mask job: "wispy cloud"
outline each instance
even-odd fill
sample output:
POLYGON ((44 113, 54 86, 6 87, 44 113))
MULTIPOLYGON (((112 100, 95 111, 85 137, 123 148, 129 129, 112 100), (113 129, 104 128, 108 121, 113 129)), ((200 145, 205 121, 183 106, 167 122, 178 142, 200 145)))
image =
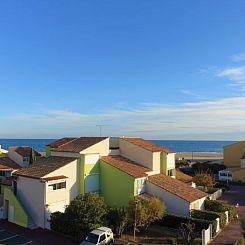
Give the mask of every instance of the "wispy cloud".
POLYGON ((238 67, 233 67, 227 68, 217 71, 216 76, 218 77, 222 77, 226 78, 231 81, 231 85, 238 86, 240 87, 242 91, 245 91, 245 66, 240 66, 238 67))
MULTIPOLYGON (((239 133, 243 138, 245 133, 244 125, 245 117, 245 97, 235 97, 211 101, 207 101, 192 103, 184 103, 176 105, 163 104, 145 105, 136 108, 114 109, 107 110, 102 113, 87 114, 80 112, 75 112, 66 110, 41 112, 37 114, 23 114, 15 116, 12 119, 21 131, 23 135, 32 133, 34 137, 56 137, 69 136, 90 135, 94 136, 99 134, 98 124, 107 125, 102 128, 102 135, 117 135, 140 136, 148 138, 168 138, 172 139, 193 138, 207 139, 212 137, 217 134, 221 137, 228 134, 239 133)), ((0 127, 0 136, 6 129, 7 124, 0 127)), ((13 133, 16 134, 13 129, 13 133)))
POLYGON ((233 55, 230 57, 232 61, 236 62, 241 61, 245 61, 245 52, 241 52, 243 53, 240 53, 233 55))
POLYGON ((200 99, 204 100, 202 99, 208 99, 206 97, 198 93, 194 92, 193 91, 184 89, 184 90, 179 91, 183 94, 190 96, 194 98, 200 99))

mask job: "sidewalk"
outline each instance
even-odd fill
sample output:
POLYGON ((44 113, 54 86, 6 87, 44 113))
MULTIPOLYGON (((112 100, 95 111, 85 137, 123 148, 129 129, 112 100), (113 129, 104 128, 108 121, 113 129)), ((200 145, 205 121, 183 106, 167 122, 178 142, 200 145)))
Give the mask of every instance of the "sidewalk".
POLYGON ((209 244, 212 245, 234 245, 235 242, 240 238, 242 238, 242 230, 240 224, 240 218, 244 216, 245 216, 245 186, 232 186, 231 190, 228 192, 224 193, 221 199, 227 201, 231 204, 235 205, 239 202, 239 208, 237 209, 239 217, 239 219, 235 219, 219 233, 217 237, 209 244))

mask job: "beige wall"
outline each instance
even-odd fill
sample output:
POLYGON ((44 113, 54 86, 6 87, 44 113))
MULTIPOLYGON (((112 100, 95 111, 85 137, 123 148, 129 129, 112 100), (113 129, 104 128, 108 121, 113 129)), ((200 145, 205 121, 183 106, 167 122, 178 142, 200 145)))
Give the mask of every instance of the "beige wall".
POLYGON ((27 212, 33 220, 36 225, 40 227, 44 227, 44 189, 45 183, 40 182, 40 180, 36 179, 27 178, 19 176, 18 175, 17 182, 17 197, 27 212))
POLYGON ((119 139, 119 143, 120 151, 121 155, 146 167, 152 170, 153 170, 153 153, 129 142, 121 138, 119 139))
POLYGON ((167 212, 173 213, 179 215, 185 216, 189 216, 190 205, 189 202, 188 202, 181 198, 168 192, 161 188, 149 182, 147 182, 146 188, 146 192, 154 196, 156 196, 160 198, 165 204, 166 206, 167 212))
POLYGON ((80 152, 80 154, 88 154, 99 153, 101 157, 102 156, 108 156, 109 154, 109 138, 106 138, 106 139, 96 144, 95 144, 92 146, 80 152))
POLYGON ((235 181, 240 181, 245 182, 245 168, 240 168, 242 169, 232 172, 232 180, 235 181))
POLYGON ((241 142, 224 147, 224 164, 228 167, 240 166, 241 162, 241 158, 245 151, 245 141, 241 141, 241 142))
POLYGON ((204 202, 206 198, 204 198, 206 197, 202 198, 196 201, 191 203, 190 206, 190 211, 192 209, 196 209, 201 210, 199 209, 203 210, 204 208, 204 202))

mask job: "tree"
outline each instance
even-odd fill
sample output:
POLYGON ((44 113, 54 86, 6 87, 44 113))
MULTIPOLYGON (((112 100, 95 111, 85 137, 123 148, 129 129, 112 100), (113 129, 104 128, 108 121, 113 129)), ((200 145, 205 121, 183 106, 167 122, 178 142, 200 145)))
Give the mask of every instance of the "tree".
POLYGON ((130 200, 129 205, 128 211, 129 221, 132 225, 135 225, 137 229, 144 229, 146 230, 149 226, 149 225, 155 221, 159 220, 163 217, 165 209, 165 205, 164 204, 160 199, 156 197, 152 197, 148 199, 138 198, 140 197, 135 197, 134 199, 130 200))
POLYGON ((109 227, 111 227, 113 231, 116 235, 121 236, 125 228, 128 223, 128 216, 127 211, 123 208, 110 208, 108 214, 108 218, 107 216, 109 227))
POLYGON ((215 180, 213 176, 207 173, 203 172, 198 172, 200 173, 195 174, 193 178, 193 182, 198 186, 211 187, 215 184, 215 180))
POLYGON ((65 233, 69 235, 78 240, 85 238, 88 232, 105 224, 107 212, 107 207, 102 197, 98 197, 95 193, 85 193, 84 195, 80 195, 73 200, 66 208, 64 213, 56 213, 51 216, 51 229, 56 231, 65 233), (63 224, 57 224, 58 222, 63 224))
POLYGON ((193 224, 189 222, 187 223, 181 223, 179 230, 180 237, 183 239, 183 244, 186 245, 194 245, 194 241, 197 236, 198 235, 194 232, 195 230, 195 224, 193 224))

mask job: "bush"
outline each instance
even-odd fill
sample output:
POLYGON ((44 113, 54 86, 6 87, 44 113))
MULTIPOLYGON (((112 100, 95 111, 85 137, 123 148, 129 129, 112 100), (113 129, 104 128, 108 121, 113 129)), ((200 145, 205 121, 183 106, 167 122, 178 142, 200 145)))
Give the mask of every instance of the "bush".
POLYGON ((195 224, 195 232, 201 233, 203 229, 208 229, 210 224, 212 224, 213 228, 212 230, 214 236, 216 233, 217 225, 217 221, 215 220, 212 221, 208 220, 199 219, 188 217, 183 216, 179 216, 172 214, 167 213, 164 216, 161 220, 156 223, 158 224, 167 227, 173 228, 175 229, 179 229, 181 225, 181 223, 186 223, 190 222, 195 224))
POLYGON ((115 235, 121 236, 125 228, 128 223, 128 218, 127 211, 123 208, 110 208, 108 214, 107 218, 108 222, 108 225, 112 230, 115 235))
POLYGON ((157 197, 152 197, 148 199, 144 199, 139 197, 134 197, 133 199, 129 201, 128 211, 129 223, 133 225, 134 225, 136 221, 136 228, 140 230, 140 229, 144 229, 146 230, 149 226, 149 225, 155 221, 159 220, 163 217, 165 210, 165 206, 163 202, 157 197))
POLYGON ((190 214, 192 218, 202 219, 204 220, 208 220, 212 221, 217 219, 218 218, 219 218, 220 224, 220 228, 224 228, 224 227, 226 224, 226 214, 223 212, 217 212, 202 210, 191 210, 191 212, 190 214))
POLYGON ((235 207, 232 205, 227 204, 221 201, 215 200, 210 200, 206 199, 204 203, 205 209, 205 210, 217 212, 221 213, 227 211, 228 211, 229 221, 230 221, 234 218, 235 212, 235 207))
POLYGON ((63 233, 68 235, 79 241, 85 238, 88 232, 94 229, 104 225, 105 221, 106 221, 107 207, 102 198, 97 196, 93 193, 85 193, 87 194, 77 196, 66 208, 64 213, 56 212, 51 215, 51 229, 55 231, 63 233))
POLYGON ((230 190, 230 185, 225 182, 221 181, 216 183, 215 183, 214 187, 217 188, 221 188, 223 192, 226 191, 230 190))

